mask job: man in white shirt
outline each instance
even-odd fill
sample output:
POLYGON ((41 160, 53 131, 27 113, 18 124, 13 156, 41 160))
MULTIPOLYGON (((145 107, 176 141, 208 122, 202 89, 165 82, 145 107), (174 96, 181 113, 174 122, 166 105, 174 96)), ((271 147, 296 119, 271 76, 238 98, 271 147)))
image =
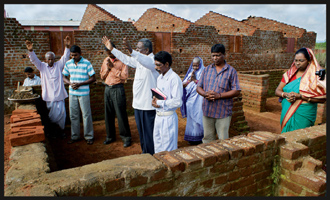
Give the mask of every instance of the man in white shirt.
POLYGON ((155 108, 151 105, 152 97, 151 88, 156 88, 156 80, 159 75, 155 69, 154 59, 154 55, 152 52, 152 44, 150 40, 144 38, 139 40, 136 50, 132 50, 132 49, 125 37, 123 41, 131 56, 128 56, 115 48, 113 48, 110 41, 105 35, 102 39, 103 44, 109 49, 114 56, 126 65, 136 69, 134 78, 133 87, 133 101, 132 106, 134 109, 135 118, 140 138, 142 153, 150 153, 152 156, 154 153, 153 132, 155 116, 156 115, 155 108))
POLYGON ((160 74, 157 80, 157 87, 167 96, 166 100, 160 100, 153 96, 152 106, 156 108, 156 115, 154 129, 154 141, 155 153, 163 151, 171 151, 177 149, 178 137, 178 117, 176 113, 177 108, 181 107, 182 103, 183 87, 181 79, 171 68, 172 61, 172 57, 168 52, 164 51, 159 51, 154 57, 156 69, 160 74))
POLYGON ((40 77, 37 76, 34 72, 33 68, 29 67, 26 67, 24 71, 25 74, 27 78, 24 81, 23 86, 28 86, 41 85, 41 81, 40 77))
POLYGON ((64 132, 66 116, 65 103, 64 99, 68 97, 68 95, 65 89, 63 80, 62 75, 62 71, 66 62, 70 57, 70 49, 69 51, 71 41, 69 35, 64 39, 65 49, 63 55, 59 61, 55 62, 55 54, 52 52, 47 52, 45 55, 46 62, 41 62, 36 55, 33 50, 33 44, 30 40, 26 40, 26 46, 29 52, 29 56, 30 60, 36 67, 40 72, 41 80, 42 98, 46 103, 47 108, 49 111, 48 116, 50 120, 54 124, 48 124, 51 126, 56 123, 59 127, 59 132, 56 132, 57 126, 55 130, 55 128, 45 126, 45 129, 49 128, 49 130, 55 134, 59 135, 63 138, 65 138, 65 134, 64 132))

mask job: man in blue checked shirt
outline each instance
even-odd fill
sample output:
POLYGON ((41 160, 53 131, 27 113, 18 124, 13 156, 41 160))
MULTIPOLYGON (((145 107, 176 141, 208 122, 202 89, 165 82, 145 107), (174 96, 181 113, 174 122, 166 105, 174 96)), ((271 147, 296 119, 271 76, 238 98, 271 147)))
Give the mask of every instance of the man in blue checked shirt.
POLYGON ((90 91, 89 84, 90 84, 96 81, 95 72, 90 62, 86 59, 81 56, 81 50, 79 46, 73 45, 70 49, 70 56, 73 58, 66 62, 62 73, 63 75, 63 81, 69 85, 69 108, 71 124, 71 140, 68 141, 68 144, 72 144, 80 139, 80 111, 81 109, 83 119, 84 133, 84 137, 88 144, 93 144, 94 135, 92 117, 90 103, 90 91), (68 76, 71 76, 69 81, 68 76))
POLYGON ((205 144, 217 139, 216 135, 220 139, 227 139, 229 136, 229 128, 231 120, 232 114, 233 102, 233 98, 239 95, 241 90, 238 79, 237 72, 233 67, 226 63, 225 58, 225 49, 224 45, 220 44, 215 44, 211 49, 211 55, 213 63, 203 69, 200 79, 197 85, 197 91, 200 95, 204 97, 203 104, 202 102, 203 118, 204 136, 202 140, 205 144))

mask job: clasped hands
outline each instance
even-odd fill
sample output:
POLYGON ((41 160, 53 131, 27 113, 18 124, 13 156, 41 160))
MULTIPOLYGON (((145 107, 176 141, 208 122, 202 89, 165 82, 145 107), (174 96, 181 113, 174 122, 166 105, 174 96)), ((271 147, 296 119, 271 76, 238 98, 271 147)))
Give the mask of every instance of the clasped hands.
POLYGON ((286 93, 284 96, 287 100, 288 101, 291 103, 294 103, 296 100, 301 99, 301 95, 295 92, 289 92, 291 93, 286 93))
POLYGON ((221 96, 220 93, 217 93, 212 90, 211 91, 207 91, 204 95, 204 99, 205 98, 209 101, 213 101, 217 99, 220 99, 221 96))
POLYGON ((81 83, 70 83, 70 84, 72 88, 72 89, 76 90, 77 89, 81 86, 81 83))

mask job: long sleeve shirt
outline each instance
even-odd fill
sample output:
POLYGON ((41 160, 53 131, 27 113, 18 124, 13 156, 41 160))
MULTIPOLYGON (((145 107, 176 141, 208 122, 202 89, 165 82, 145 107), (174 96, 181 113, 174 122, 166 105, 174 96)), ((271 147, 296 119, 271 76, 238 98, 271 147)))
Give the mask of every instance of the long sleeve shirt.
POLYGON ((160 107, 155 110, 161 112, 174 111, 182 105, 182 101, 183 89, 182 82, 179 76, 170 68, 164 76, 161 73, 157 79, 157 87, 167 96, 167 100, 157 100, 157 105, 161 106, 160 107))
POLYGON ((132 106, 134 109, 145 110, 156 110, 152 105, 152 95, 151 88, 155 88, 157 84, 157 78, 159 74, 155 69, 154 58, 154 54, 150 53, 149 55, 145 55, 133 50, 131 56, 127 56, 127 55, 114 48, 111 52, 115 57, 121 61, 126 65, 136 69, 133 84, 133 101, 132 106))
POLYGON ((42 99, 45 101, 60 101, 68 97, 67 91, 65 89, 62 75, 62 71, 67 60, 68 61, 70 57, 70 52, 69 48, 65 48, 64 54, 63 55, 60 60, 54 63, 52 67, 51 67, 45 62, 41 62, 37 57, 34 51, 30 52, 29 51, 29 56, 30 60, 36 67, 40 72, 41 81, 42 95, 42 99))
POLYGON ((117 58, 113 59, 112 59, 108 57, 106 58, 105 58, 101 67, 100 74, 101 79, 105 81, 103 82, 108 85, 115 85, 121 83, 125 83, 128 77, 128 67, 119 60, 117 58), (109 70, 108 67, 107 62, 108 64, 108 60, 110 60, 110 65, 114 66, 109 70))

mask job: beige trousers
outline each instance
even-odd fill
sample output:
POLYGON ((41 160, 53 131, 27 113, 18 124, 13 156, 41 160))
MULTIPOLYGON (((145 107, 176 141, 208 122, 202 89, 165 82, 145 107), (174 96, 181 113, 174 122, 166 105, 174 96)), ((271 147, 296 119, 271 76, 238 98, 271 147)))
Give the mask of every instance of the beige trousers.
POLYGON ((212 118, 204 116, 203 117, 204 136, 202 140, 204 144, 205 143, 208 143, 212 141, 217 140, 217 135, 219 139, 225 139, 229 138, 229 128, 232 116, 229 116, 225 118, 212 118))

